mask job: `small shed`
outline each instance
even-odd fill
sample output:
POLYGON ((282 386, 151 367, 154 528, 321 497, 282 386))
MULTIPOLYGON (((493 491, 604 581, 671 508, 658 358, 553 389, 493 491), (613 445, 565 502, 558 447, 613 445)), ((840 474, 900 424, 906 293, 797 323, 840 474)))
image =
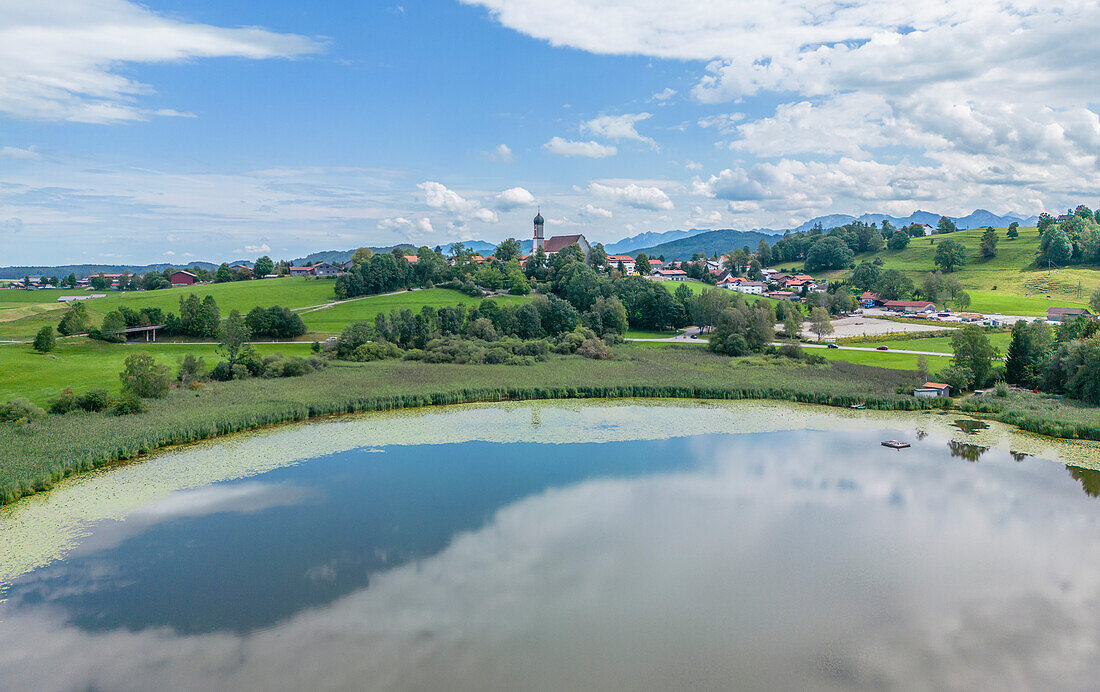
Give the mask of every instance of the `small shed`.
POLYGON ((914 398, 932 398, 949 397, 951 388, 948 384, 932 382, 926 382, 921 386, 914 389, 914 398))

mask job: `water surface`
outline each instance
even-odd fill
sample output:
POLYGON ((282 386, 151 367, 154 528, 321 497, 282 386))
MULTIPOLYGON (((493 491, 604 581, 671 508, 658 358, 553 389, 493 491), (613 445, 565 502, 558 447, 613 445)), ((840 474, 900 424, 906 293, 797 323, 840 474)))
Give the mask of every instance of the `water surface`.
POLYGON ((857 415, 781 405, 742 404, 727 406, 588 406, 472 407, 431 415, 355 418, 215 443, 74 484, 0 516, 12 540, 5 600, 0 606, 0 677, 15 689, 637 689, 1088 688, 1094 681, 1100 650, 1100 472, 1051 460, 1087 457, 1091 447, 1050 447, 1040 440, 928 416, 857 415), (152 473, 175 481, 148 495, 121 492, 152 473), (65 540, 25 540, 52 519, 65 540), (914 445, 900 452, 879 446, 883 439, 905 439, 914 445))

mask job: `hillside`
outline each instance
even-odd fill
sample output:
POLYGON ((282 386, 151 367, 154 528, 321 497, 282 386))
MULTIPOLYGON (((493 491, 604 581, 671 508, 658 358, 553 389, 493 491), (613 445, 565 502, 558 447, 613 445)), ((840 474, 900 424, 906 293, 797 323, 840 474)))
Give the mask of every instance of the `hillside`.
POLYGON ((45 276, 67 277, 71 272, 79 278, 85 278, 101 273, 120 273, 143 274, 150 271, 161 271, 169 266, 199 266, 207 270, 216 269, 218 265, 208 262, 189 262, 187 263, 161 263, 145 265, 80 264, 76 265, 38 266, 18 266, 0 267, 0 279, 20 279, 26 276, 36 277, 45 276))
MULTIPOLYGON (((1010 240, 1005 237, 1006 228, 998 228, 997 256, 989 259, 981 258, 979 250, 981 229, 960 231, 948 236, 939 235, 928 238, 915 238, 907 248, 901 251, 883 250, 877 253, 866 253, 856 256, 856 263, 882 258, 884 268, 902 270, 917 284, 926 273, 936 270, 933 261, 937 244, 948 238, 961 243, 967 250, 968 264, 953 274, 972 298, 971 309, 982 312, 1024 315, 1045 315, 1046 309, 1051 306, 1086 307, 1090 296, 1100 283, 1100 267, 1075 267, 1049 270, 1033 266, 1039 240, 1036 227, 1022 227, 1018 239, 1010 240)), ((773 265, 777 269, 800 270, 803 264, 786 262, 773 265)), ((849 271, 829 272, 832 277, 847 276, 849 271)))
POLYGON ((747 245, 754 250, 762 238, 773 244, 779 236, 753 231, 740 231, 724 229, 704 232, 685 238, 663 243, 628 253, 634 255, 641 251, 651 257, 664 256, 666 260, 678 259, 682 260, 689 259, 696 253, 702 252, 708 256, 719 255, 747 245))

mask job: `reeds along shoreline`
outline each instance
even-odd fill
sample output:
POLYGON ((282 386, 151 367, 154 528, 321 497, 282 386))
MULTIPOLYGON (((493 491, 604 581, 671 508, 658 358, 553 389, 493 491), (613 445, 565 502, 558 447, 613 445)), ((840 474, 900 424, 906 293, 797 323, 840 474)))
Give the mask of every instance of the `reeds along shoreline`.
POLYGON ((950 407, 1009 423, 1027 431, 1062 438, 1100 440, 1100 420, 1087 421, 1087 415, 1062 420, 1048 409, 1036 416, 1012 406, 1013 400, 999 399, 955 405, 949 400, 918 400, 905 393, 914 373, 838 363, 813 367, 777 358, 730 360, 694 349, 677 349, 677 353, 626 348, 615 361, 592 361, 576 358, 558 358, 535 366, 429 365, 397 361, 331 368, 319 373, 282 380, 248 380, 212 385, 201 392, 173 391, 168 398, 153 402, 146 413, 119 417, 95 413, 75 413, 26 424, 0 426, 0 505, 50 488, 64 477, 145 455, 160 448, 327 415, 482 402, 547 399, 648 398, 732 400, 767 399, 841 407, 862 403, 869 409, 906 411, 950 407))

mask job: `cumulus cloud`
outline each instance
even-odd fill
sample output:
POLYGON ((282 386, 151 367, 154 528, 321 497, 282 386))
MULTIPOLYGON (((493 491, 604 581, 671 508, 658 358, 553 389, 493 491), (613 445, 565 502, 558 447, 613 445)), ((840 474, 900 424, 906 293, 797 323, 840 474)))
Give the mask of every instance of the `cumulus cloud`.
POLYGON ((503 191, 497 195, 496 207, 503 211, 507 211, 526 206, 532 206, 535 202, 535 198, 529 191, 521 187, 514 187, 503 191))
POLYGON ((568 140, 555 136, 543 145, 544 150, 556 155, 571 157, 605 158, 617 155, 617 147, 608 145, 603 145, 595 141, 578 141, 568 140))
POLYGON ((444 210, 456 215, 456 220, 461 221, 475 220, 486 223, 495 223, 499 221, 497 214, 491 210, 482 207, 480 203, 474 200, 467 200, 457 193, 438 182, 432 181, 426 181, 416 186, 424 193, 426 205, 434 209, 444 210))
POLYGON ((514 162, 514 155, 512 151, 507 145, 502 143, 489 152, 485 152, 485 156, 490 160, 503 163, 510 164, 514 162))
POLYGON ((673 203, 667 194, 659 188, 654 186, 644 186, 634 183, 618 186, 593 182, 588 185, 588 192, 599 197, 610 199, 633 208, 657 211, 674 209, 673 203))
POLYGON ((688 220, 689 225, 698 227, 703 226, 713 226, 722 222, 722 215, 720 211, 716 210, 706 211, 700 206, 694 206, 692 213, 688 220))
POLYGON ((609 210, 590 204, 585 204, 578 212, 578 216, 587 220, 608 220, 613 218, 613 213, 609 210))
MULTIPOLYGON (((1100 133, 1095 94, 1087 88, 1100 70, 1100 5, 1087 2, 1047 3, 1038 0, 1008 0, 1002 3, 921 0, 762 0, 756 3, 712 3, 710 0, 653 0, 645 3, 622 3, 615 0, 464 0, 487 8, 501 24, 554 44, 598 53, 709 61, 690 94, 701 103, 742 102, 749 98, 779 96, 773 113, 751 119, 736 113, 698 119, 698 125, 729 137, 721 146, 759 159, 793 157, 774 162, 772 172, 786 171, 804 183, 809 178, 836 184, 805 197, 831 201, 889 198, 910 210, 929 196, 939 209, 954 204, 1018 209, 1021 203, 1031 212, 1075 202, 1074 198, 1095 194, 1100 133), (842 171, 859 172, 855 160, 874 160, 869 194, 850 196, 852 185, 842 171), (840 172, 809 165, 799 174, 798 164, 839 164, 840 172)), ((747 189, 765 182, 768 176, 762 169, 747 176, 741 194, 771 199, 777 196, 747 189)), ((807 204, 809 199, 795 200, 785 207, 807 204)))
POLYGON ((259 254, 262 253, 267 253, 271 252, 270 246, 266 243, 262 243, 258 245, 253 244, 244 246, 244 250, 249 253, 259 254))
POLYGON ((377 225, 380 230, 391 231, 413 238, 421 238, 431 235, 434 231, 431 221, 428 217, 422 217, 411 219, 399 216, 381 219, 377 225))
POLYGON ((143 120, 155 115, 182 115, 172 109, 151 110, 140 107, 137 99, 152 92, 153 88, 123 75, 121 67, 129 63, 158 63, 222 57, 258 59, 299 56, 320 51, 323 44, 304 36, 277 33, 254 27, 226 28, 165 17, 127 0, 53 0, 47 3, 31 0, 7 0, 0 4, 0 113, 30 119, 107 123, 143 120))
POLYGON ((582 123, 580 132, 607 139, 640 141, 652 145, 656 144, 652 139, 641 135, 635 127, 636 123, 653 117, 650 113, 639 113, 637 114, 629 114, 601 116, 582 123))

